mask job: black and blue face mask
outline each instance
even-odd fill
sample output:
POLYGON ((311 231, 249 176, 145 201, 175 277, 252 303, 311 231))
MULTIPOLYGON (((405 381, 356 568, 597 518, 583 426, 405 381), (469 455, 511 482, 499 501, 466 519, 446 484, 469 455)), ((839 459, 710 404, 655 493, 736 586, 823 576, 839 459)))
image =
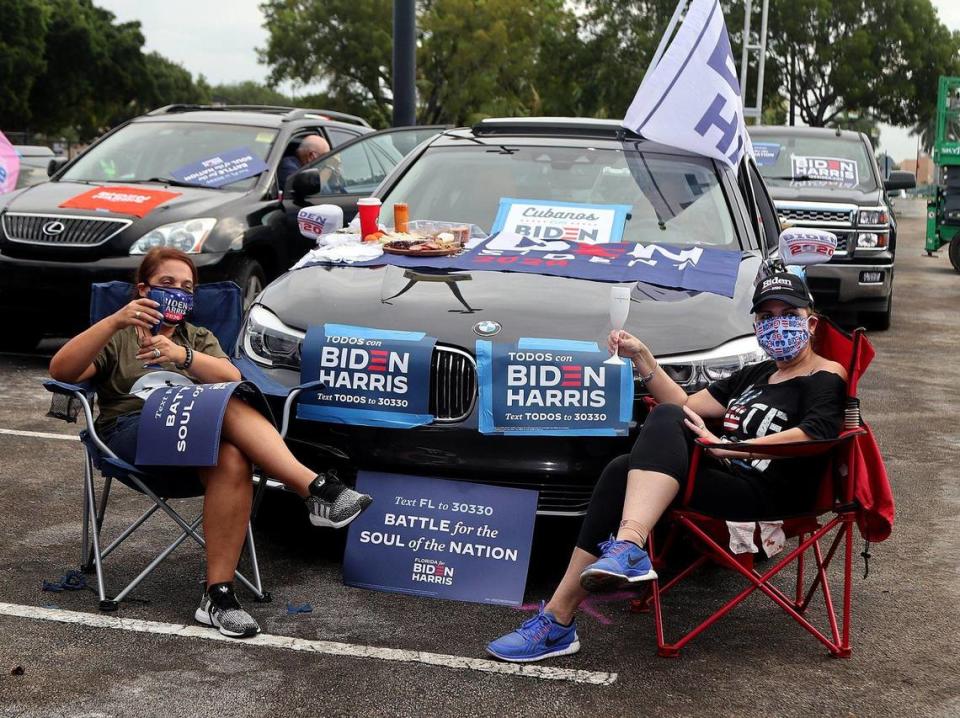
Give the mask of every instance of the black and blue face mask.
POLYGON ((155 287, 151 286, 147 294, 147 298, 157 302, 159 306, 159 310, 163 315, 163 324, 170 326, 175 326, 183 323, 189 313, 193 310, 194 302, 194 295, 186 290, 170 287, 155 287))

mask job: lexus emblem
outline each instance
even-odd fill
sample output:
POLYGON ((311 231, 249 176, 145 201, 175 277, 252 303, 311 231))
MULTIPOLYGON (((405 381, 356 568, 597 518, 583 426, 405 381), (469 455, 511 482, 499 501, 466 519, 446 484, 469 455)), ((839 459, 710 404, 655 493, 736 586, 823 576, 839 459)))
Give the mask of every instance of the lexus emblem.
POLYGON ((480 336, 487 337, 493 336, 497 334, 501 331, 501 324, 498 322, 489 320, 485 320, 476 323, 473 328, 476 334, 480 336))
POLYGON ((56 236, 64 232, 66 228, 63 222, 56 220, 45 223, 42 227, 42 231, 45 235, 52 236, 56 236))

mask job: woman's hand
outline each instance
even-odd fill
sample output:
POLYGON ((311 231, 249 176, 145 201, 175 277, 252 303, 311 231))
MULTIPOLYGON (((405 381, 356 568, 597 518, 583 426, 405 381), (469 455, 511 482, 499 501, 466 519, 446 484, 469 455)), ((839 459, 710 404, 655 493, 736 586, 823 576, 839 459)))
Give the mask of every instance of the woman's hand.
POLYGON ((137 356, 138 360, 150 363, 157 363, 172 362, 179 365, 185 362, 187 353, 185 348, 176 344, 169 338, 161 334, 154 336, 146 336, 140 340, 140 350, 137 356))
MULTIPOLYGON (((683 408, 685 414, 684 423, 698 438, 714 444, 720 444, 722 440, 705 427, 705 423, 701 417, 688 406, 684 405, 683 408)), ((714 449, 709 449, 710 453, 716 455, 714 449)))
POLYGON ((152 300, 145 298, 140 298, 132 301, 117 311, 112 317, 117 330, 132 326, 141 328, 151 331, 163 318, 162 313, 158 310, 159 304, 152 300))
POLYGON ((608 348, 611 353, 617 352, 620 357, 633 361, 643 373, 647 373, 654 368, 656 362, 651 352, 639 339, 625 331, 613 330, 608 337, 608 348))

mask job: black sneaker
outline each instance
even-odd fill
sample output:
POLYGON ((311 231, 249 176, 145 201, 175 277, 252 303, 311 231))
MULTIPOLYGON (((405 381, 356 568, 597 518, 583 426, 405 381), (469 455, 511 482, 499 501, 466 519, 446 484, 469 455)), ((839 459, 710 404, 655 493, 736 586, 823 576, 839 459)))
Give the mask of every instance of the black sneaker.
POLYGON ((255 636, 261 630, 257 622, 244 610, 234 594, 232 586, 226 582, 212 585, 203 595, 200 606, 195 610, 195 620, 205 625, 217 627, 220 633, 225 636, 237 638, 243 638, 255 636))
POLYGON ((368 495, 359 493, 343 484, 333 472, 319 475, 310 487, 311 496, 306 499, 311 524, 318 527, 341 528, 349 524, 372 503, 373 499, 368 495))

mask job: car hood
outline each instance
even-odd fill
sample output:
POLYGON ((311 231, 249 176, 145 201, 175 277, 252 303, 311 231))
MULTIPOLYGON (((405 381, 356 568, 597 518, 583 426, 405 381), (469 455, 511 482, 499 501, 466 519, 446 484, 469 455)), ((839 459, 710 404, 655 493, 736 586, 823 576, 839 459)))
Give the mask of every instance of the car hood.
MULTIPOLYGON (((48 214, 63 214, 104 217, 104 213, 93 210, 59 209, 60 204, 95 187, 134 186, 152 190, 163 190, 178 193, 178 197, 160 205, 139 221, 158 226, 164 223, 200 217, 242 196, 241 193, 212 189, 188 187, 168 187, 160 183, 125 185, 121 182, 113 183, 81 183, 65 181, 43 183, 24 189, 5 203, 6 211, 48 214)), ((110 213, 105 216, 132 217, 128 215, 110 213)))
POLYGON ((768 183, 767 187, 770 194, 775 203, 795 201, 840 203, 853 204, 860 206, 877 205, 881 200, 880 190, 862 191, 858 189, 827 187, 815 187, 803 186, 789 187, 768 183))
MULTIPOLYGON (((524 336, 604 342, 610 329, 609 312, 610 284, 542 275, 500 272, 428 274, 392 266, 370 267, 315 266, 288 272, 269 286, 258 300, 286 324, 301 331, 321 323, 339 323, 395 330, 424 331, 445 343, 472 350, 478 337, 473 328, 479 321, 492 320, 503 326, 495 341, 512 342, 524 336)), ((755 254, 744 253, 733 299, 710 293, 673 290, 642 284, 636 285, 626 329, 639 337, 659 356, 712 349, 732 339, 753 333, 750 301, 760 260, 755 254)))

